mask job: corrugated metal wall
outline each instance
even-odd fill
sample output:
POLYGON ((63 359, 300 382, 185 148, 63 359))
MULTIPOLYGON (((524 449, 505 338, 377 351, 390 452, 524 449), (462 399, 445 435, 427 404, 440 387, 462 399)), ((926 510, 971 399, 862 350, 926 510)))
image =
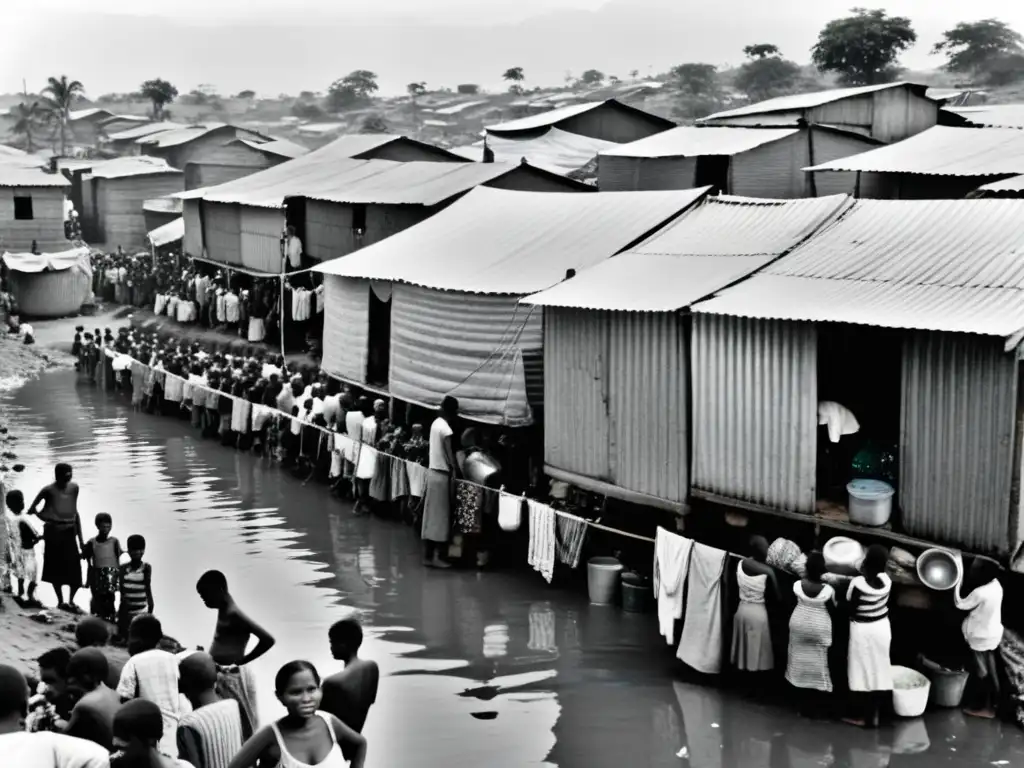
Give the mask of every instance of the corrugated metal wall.
POLYGON ((815 506, 817 419, 817 337, 813 324, 696 314, 693 320, 692 347, 693 427, 693 487, 720 495, 792 511, 813 513, 815 506))
POLYGON ((369 281, 325 274, 325 307, 323 353, 323 368, 331 374, 356 382, 365 383, 368 345, 369 319, 369 281))
POLYGON ((1010 545, 1011 506, 1018 367, 1016 356, 1002 352, 1003 340, 971 335, 921 332, 908 334, 904 343, 902 383, 903 393, 900 468, 900 502, 903 526, 913 535, 983 551, 1007 553, 1010 545))
POLYGON ((353 219, 352 206, 313 200, 306 200, 306 212, 304 248, 307 254, 321 261, 325 261, 346 255, 423 221, 433 213, 435 209, 422 206, 404 205, 387 206, 383 205, 368 205, 366 215, 366 229, 361 237, 357 237, 352 227, 353 219))
POLYGON ((55 272, 24 273, 10 272, 12 291, 25 318, 45 318, 66 316, 78 313, 82 305, 92 295, 92 276, 91 271, 77 265, 71 268, 55 272))
POLYGON ((604 312, 553 308, 545 312, 545 464, 629 490, 674 502, 684 502, 688 495, 687 398, 687 357, 684 321, 673 313, 604 312))
POLYGON ((544 417, 545 463, 560 469, 612 483, 610 454, 609 405, 608 313, 564 308, 544 309, 544 351, 546 374, 544 382, 544 417))
POLYGON ((873 111, 872 134, 877 139, 888 142, 896 142, 914 135, 934 126, 938 120, 938 103, 923 96, 915 95, 905 88, 894 88, 873 93, 874 107, 873 111))
POLYGON ((183 216, 185 225, 184 248, 186 254, 196 257, 202 257, 204 244, 200 210, 201 200, 183 200, 183 216))
POLYGON ((281 248, 281 238, 285 224, 283 210, 248 206, 240 206, 241 261, 243 266, 255 271, 279 274, 283 267, 281 248))
POLYGON ((161 197, 183 191, 184 181, 182 174, 157 174, 148 176, 136 176, 112 179, 98 179, 94 180, 102 225, 100 236, 103 242, 112 247, 120 245, 126 248, 131 248, 145 245, 147 232, 143 206, 145 200, 161 197))
POLYGON ((438 405, 445 395, 452 394, 459 399, 462 413, 482 421, 520 423, 529 420, 522 350, 541 350, 544 340, 541 308, 517 307, 518 297, 442 291, 395 283, 392 294, 390 388, 396 397, 432 406, 438 405))
POLYGON ((208 258, 216 262, 241 266, 241 224, 240 205, 203 201, 202 205, 205 222, 205 243, 208 258))
POLYGON ((789 199, 807 196, 805 174, 801 169, 807 165, 808 148, 806 131, 800 131, 792 136, 760 146, 732 157, 730 165, 730 194, 744 196, 789 199))
MULTIPOLYGON (((851 136, 846 136, 829 131, 818 130, 814 131, 814 155, 813 164, 819 164, 854 155, 876 148, 875 145, 851 136)), ((836 194, 854 194, 857 190, 857 174, 850 172, 820 172, 815 174, 815 190, 818 197, 836 194)), ((862 178, 862 188, 866 186, 862 178)), ((805 173, 807 177, 812 175, 805 173)))
POLYGON ((222 184, 251 175, 270 166, 251 166, 239 165, 211 164, 205 163, 189 163, 185 168, 185 189, 190 190, 222 184))
POLYGON ((601 191, 648 191, 686 189, 695 187, 696 159, 675 157, 659 158, 635 158, 612 156, 598 156, 598 186, 601 191))

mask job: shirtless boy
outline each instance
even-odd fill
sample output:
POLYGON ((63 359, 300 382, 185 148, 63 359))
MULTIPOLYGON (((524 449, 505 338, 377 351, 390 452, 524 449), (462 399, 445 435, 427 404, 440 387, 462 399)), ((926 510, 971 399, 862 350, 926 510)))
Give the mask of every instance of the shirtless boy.
POLYGON ((218 666, 221 693, 239 701, 243 716, 243 737, 248 739, 257 728, 255 689, 252 669, 248 665, 268 652, 275 644, 275 638, 240 609, 229 592, 225 575, 219 571, 211 570, 202 575, 196 585, 197 591, 207 607, 217 611, 217 624, 209 652, 218 666), (257 644, 251 651, 247 650, 252 637, 257 638, 257 644))
POLYGON ((355 618, 346 618, 335 623, 329 630, 329 638, 333 657, 345 663, 343 670, 323 680, 321 709, 332 714, 358 733, 362 731, 370 708, 376 701, 379 679, 378 665, 373 661, 360 658, 358 653, 363 637, 362 628, 355 618))

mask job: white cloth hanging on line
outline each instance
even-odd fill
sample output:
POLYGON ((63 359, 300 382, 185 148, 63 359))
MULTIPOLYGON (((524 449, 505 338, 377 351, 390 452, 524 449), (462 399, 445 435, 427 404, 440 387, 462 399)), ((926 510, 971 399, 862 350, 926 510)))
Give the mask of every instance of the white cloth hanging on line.
POLYGON ((672 533, 659 526, 656 535, 654 563, 654 589, 657 600, 657 610, 659 622, 659 631, 669 644, 673 642, 675 621, 682 617, 686 581, 693 541, 672 533))
POLYGON ((548 583, 552 582, 555 560, 555 542, 556 538, 555 525, 555 512, 550 506, 531 500, 527 500, 530 517, 530 538, 528 564, 541 574, 548 583))

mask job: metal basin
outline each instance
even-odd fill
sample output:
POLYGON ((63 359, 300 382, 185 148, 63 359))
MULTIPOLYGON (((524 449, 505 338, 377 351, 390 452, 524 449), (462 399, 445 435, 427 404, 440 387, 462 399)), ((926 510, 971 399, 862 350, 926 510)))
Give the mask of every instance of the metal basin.
POLYGON ((918 558, 916 566, 918 576, 922 583, 934 590, 943 591, 951 589, 960 581, 962 574, 962 565, 957 557, 952 553, 942 548, 933 548, 926 551, 918 558))

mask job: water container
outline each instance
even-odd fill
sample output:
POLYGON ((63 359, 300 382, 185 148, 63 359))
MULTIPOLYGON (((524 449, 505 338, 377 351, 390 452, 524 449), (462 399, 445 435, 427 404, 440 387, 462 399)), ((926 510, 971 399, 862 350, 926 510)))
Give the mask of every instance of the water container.
POLYGON ((892 698, 894 711, 897 716, 911 718, 921 717, 927 707, 931 685, 930 680, 922 674, 910 668, 892 665, 893 685, 892 698))
POLYGON ((652 595, 652 587, 650 581, 635 573, 623 572, 621 576, 622 600, 623 611, 637 613, 646 613, 650 607, 652 595))
POLYGON ((851 522, 862 525, 875 527, 884 525, 890 520, 892 499, 895 492, 892 486, 882 481, 867 479, 856 479, 847 484, 849 517, 851 522))
POLYGON ((947 669, 922 656, 921 661, 925 675, 931 680, 931 690, 929 703, 941 708, 955 708, 960 706, 969 676, 967 671, 947 669))
POLYGON ((614 604, 621 572, 623 567, 620 561, 612 557, 593 557, 588 562, 588 590, 590 602, 596 604, 614 604))

